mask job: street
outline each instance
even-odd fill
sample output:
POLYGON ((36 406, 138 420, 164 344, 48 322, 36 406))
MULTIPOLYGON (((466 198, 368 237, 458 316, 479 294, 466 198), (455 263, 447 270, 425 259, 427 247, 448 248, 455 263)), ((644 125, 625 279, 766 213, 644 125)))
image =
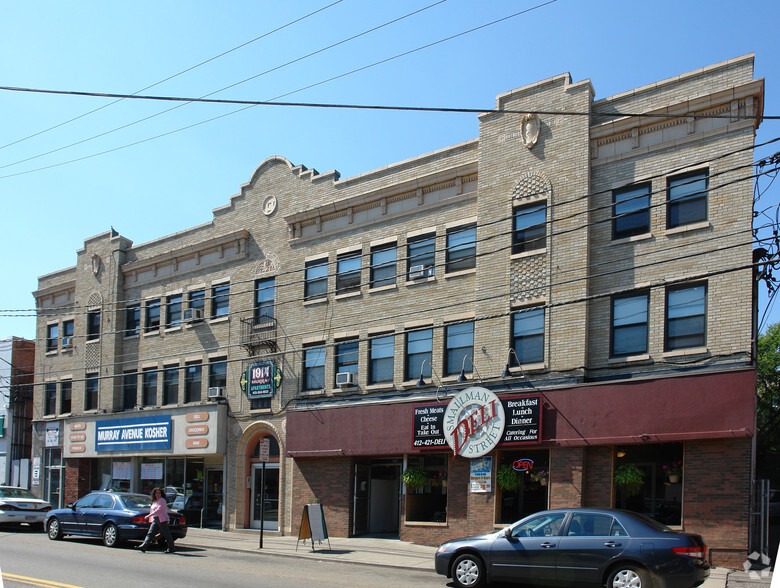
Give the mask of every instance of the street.
POLYGON ((70 537, 58 542, 50 541, 44 533, 36 533, 26 529, 0 528, 0 565, 4 587, 31 586, 62 586, 93 588, 147 584, 160 588, 185 586, 286 587, 298 586, 372 588, 384 586, 445 587, 447 580, 433 572, 332 562, 259 553, 255 554, 186 546, 186 539, 178 542, 176 554, 165 554, 161 549, 140 553, 129 544, 112 549, 103 546, 99 540, 70 537))

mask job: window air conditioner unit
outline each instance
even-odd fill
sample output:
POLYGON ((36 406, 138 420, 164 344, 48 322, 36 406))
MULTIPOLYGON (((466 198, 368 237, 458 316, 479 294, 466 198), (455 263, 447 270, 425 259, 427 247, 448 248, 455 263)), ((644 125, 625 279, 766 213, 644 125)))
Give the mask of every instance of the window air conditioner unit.
POLYGON ((68 349, 72 348, 73 344, 72 337, 64 337, 61 339, 61 343, 62 349, 68 349))
POLYGON ((424 265, 416 265, 410 267, 409 275, 409 279, 415 279, 422 278, 426 276, 425 267, 424 265))
POLYGON ((202 309, 192 308, 182 310, 182 318, 183 322, 192 322, 203 319, 203 313, 202 309))
POLYGON ((355 374, 351 372, 340 372, 336 374, 336 384, 341 387, 350 386, 354 385, 354 378, 355 374))
POLYGON ((223 399, 225 396, 225 389, 222 387, 208 387, 208 399, 223 399))

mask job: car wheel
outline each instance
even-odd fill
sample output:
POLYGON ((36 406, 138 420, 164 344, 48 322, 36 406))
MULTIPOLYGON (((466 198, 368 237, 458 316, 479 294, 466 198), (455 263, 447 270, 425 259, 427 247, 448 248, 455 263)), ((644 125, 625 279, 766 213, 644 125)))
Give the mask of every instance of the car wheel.
POLYGON ((476 588, 484 584, 485 578, 484 564, 480 558, 471 554, 464 554, 455 559, 452 566, 452 578, 455 585, 459 588, 476 588))
POLYGON ((58 519, 52 518, 48 523, 48 527, 47 534, 50 540, 57 540, 61 539, 63 535, 60 523, 58 519))
POLYGON ((109 523, 103 528, 102 539, 103 537, 103 542, 106 547, 115 547, 119 543, 118 532, 118 528, 113 523, 109 523))
POLYGON ((644 569, 631 565, 622 565, 612 571, 609 576, 606 586, 608 588, 649 588, 651 585, 649 577, 647 573, 644 569))

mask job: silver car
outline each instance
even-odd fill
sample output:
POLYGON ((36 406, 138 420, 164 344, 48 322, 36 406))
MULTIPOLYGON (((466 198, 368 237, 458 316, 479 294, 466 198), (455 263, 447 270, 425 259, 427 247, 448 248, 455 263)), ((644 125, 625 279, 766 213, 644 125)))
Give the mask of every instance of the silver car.
POLYGON ((47 502, 37 498, 27 489, 9 486, 0 486, 0 524, 21 524, 25 523, 38 530, 43 530, 43 523, 48 512, 52 510, 52 506, 47 502))

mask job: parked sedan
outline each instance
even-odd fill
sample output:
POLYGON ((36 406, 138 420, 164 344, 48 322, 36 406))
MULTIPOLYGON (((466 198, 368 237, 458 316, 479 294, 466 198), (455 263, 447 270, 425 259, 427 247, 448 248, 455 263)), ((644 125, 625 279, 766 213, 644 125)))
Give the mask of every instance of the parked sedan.
POLYGON ((591 586, 646 588, 691 588, 702 584, 709 575, 709 565, 705 562, 706 547, 700 535, 675 531, 648 517, 627 511, 586 509, 560 509, 539 512, 523 519, 498 532, 446 542, 435 553, 435 572, 450 577, 459 588, 475 588, 491 581, 511 582, 516 585, 591 586))
POLYGON ((19 524, 26 523, 35 529, 43 530, 43 523, 47 514, 52 508, 48 502, 37 498, 27 489, 11 486, 0 486, 0 524, 19 524))
MULTIPOLYGON (((149 495, 101 491, 88 494, 66 508, 53 510, 47 515, 45 523, 48 537, 55 541, 66 535, 76 535, 102 538, 104 545, 113 547, 126 540, 143 540, 147 534, 150 524, 145 517, 150 513, 151 501, 149 495)), ((170 521, 169 527, 174 540, 186 537, 187 529, 185 518, 178 512, 169 510, 170 521)))

